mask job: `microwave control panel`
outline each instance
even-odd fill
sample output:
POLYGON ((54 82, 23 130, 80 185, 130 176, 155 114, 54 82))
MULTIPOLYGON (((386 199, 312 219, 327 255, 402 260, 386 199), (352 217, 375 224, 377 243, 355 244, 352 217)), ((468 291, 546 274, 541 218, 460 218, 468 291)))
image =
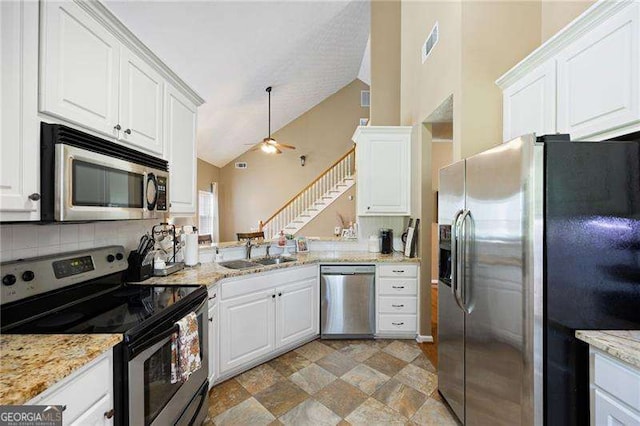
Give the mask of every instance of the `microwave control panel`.
POLYGON ((156 210, 161 211, 167 211, 167 177, 157 176, 157 195, 156 210))

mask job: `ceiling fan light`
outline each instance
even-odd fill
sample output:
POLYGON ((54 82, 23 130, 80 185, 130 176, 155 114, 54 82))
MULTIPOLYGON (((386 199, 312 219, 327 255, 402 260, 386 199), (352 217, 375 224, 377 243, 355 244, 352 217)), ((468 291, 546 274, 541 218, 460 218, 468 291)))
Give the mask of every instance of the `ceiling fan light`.
POLYGON ((277 151, 276 147, 266 142, 262 144, 261 149, 264 152, 268 154, 272 154, 276 152, 277 151))

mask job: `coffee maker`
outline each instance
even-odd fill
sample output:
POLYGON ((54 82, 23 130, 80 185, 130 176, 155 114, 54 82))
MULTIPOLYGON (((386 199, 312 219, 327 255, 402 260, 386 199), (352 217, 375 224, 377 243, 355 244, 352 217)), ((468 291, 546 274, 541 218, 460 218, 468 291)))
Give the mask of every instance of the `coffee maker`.
POLYGON ((393 251, 393 230, 384 228, 380 230, 381 251, 380 249, 381 254, 391 254, 393 251))

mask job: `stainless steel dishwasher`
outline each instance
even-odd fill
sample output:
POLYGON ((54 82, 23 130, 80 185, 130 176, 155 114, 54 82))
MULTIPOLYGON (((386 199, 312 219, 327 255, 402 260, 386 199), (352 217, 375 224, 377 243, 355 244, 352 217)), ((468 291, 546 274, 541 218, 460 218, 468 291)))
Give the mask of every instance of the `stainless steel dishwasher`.
POLYGON ((375 331, 375 265, 357 266, 321 266, 321 338, 328 339, 353 338, 373 338, 375 331))

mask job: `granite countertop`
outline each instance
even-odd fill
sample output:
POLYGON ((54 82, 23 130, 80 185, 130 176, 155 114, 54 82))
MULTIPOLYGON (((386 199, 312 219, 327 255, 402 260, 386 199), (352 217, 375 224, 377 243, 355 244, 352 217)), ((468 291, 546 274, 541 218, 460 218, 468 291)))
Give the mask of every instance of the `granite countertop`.
MULTIPOLYGON (((199 249, 213 249, 217 248, 222 249, 238 247, 242 247, 246 245, 246 241, 231 241, 227 242, 223 242, 207 244, 200 244, 199 249)), ((356 243, 360 241, 355 238, 349 238, 330 236, 332 237, 307 237, 307 241, 326 242, 352 242, 356 243)), ((277 245, 278 238, 270 240, 252 240, 253 247, 259 247, 267 245, 277 245)))
POLYGON ((122 341, 122 334, 43 335, 5 335, 0 336, 0 405, 22 405, 96 358, 122 341))
POLYGON ((640 330, 609 330, 605 331, 589 330, 576 330, 576 337, 592 346, 601 350, 637 368, 640 368, 640 330))
POLYGON ((346 262, 363 263, 367 262, 376 263, 386 262, 395 263, 408 262, 415 263, 419 262, 420 258, 408 258, 399 253, 385 255, 363 251, 314 251, 306 253, 298 253, 294 256, 297 261, 248 269, 237 270, 226 268, 214 263, 205 263, 193 268, 187 268, 166 277, 152 277, 138 284, 159 285, 181 285, 188 284, 209 285, 226 278, 235 277, 310 264, 340 262, 346 262))

